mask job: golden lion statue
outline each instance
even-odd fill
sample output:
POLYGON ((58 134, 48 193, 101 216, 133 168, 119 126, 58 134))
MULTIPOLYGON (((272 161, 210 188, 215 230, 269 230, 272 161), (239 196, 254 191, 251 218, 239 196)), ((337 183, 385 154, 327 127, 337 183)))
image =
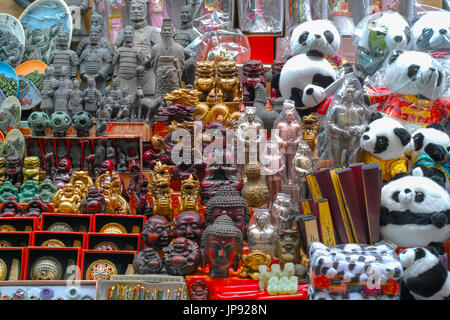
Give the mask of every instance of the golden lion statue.
POLYGON ((202 102, 216 102, 216 90, 215 69, 214 62, 208 61, 197 62, 196 72, 195 73, 194 89, 202 92, 202 96, 200 100, 202 102))
POLYGON ((238 76, 238 69, 235 61, 221 61, 218 66, 218 79, 217 102, 237 102, 241 101, 240 94, 240 82, 238 76))

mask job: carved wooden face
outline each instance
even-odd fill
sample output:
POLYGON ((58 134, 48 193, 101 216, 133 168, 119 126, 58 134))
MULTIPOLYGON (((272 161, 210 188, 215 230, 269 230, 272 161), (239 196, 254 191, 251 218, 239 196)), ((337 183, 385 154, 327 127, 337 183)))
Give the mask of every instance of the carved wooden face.
POLYGON ((202 217, 198 212, 193 211, 181 212, 176 218, 173 233, 174 237, 184 237, 195 242, 200 243, 203 232, 205 227, 202 217))
POLYGON ((206 238, 206 245, 204 251, 205 257, 210 266, 211 271, 215 273, 228 275, 228 268, 232 265, 238 254, 239 244, 237 240, 233 237, 219 237, 211 235, 206 238))
POLYGON ((245 218, 245 208, 243 207, 237 206, 239 207, 235 207, 223 208, 217 207, 212 210, 212 224, 220 215, 225 214, 232 219, 234 226, 240 230, 244 235, 246 231, 245 218))
POLYGON ((155 249, 156 250, 160 250, 164 247, 168 245, 172 239, 171 232, 171 228, 170 224, 167 219, 161 216, 153 216, 147 220, 146 224, 148 224, 144 230, 145 236, 144 234, 144 239, 147 245, 155 249))

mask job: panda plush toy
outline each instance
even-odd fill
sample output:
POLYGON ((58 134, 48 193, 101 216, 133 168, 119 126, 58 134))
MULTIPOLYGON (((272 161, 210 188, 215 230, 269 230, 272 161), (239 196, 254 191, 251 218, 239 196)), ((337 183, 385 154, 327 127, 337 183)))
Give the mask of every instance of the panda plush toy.
POLYGON ((288 100, 294 100, 296 109, 301 117, 312 113, 321 110, 320 114, 325 114, 330 102, 327 98, 330 96, 325 89, 331 85, 336 79, 336 71, 329 62, 325 59, 323 54, 315 49, 306 53, 297 55, 288 60, 284 66, 280 74, 279 85, 280 91, 283 99, 288 100))
POLYGON ((450 273, 439 259, 435 250, 418 247, 406 249, 399 254, 399 260, 403 267, 403 282, 411 295, 417 300, 450 300, 450 273))
POLYGON ((394 50, 399 49, 405 50, 410 48, 411 44, 411 31, 409 23, 397 12, 379 12, 362 19, 354 31, 355 45, 357 49, 356 66, 359 76, 363 80, 368 76, 372 76, 382 67, 383 63, 390 55, 394 50))
POLYGON ((390 241, 401 247, 405 248, 418 246, 423 247, 427 246, 431 243, 444 243, 450 239, 450 197, 448 192, 440 185, 431 179, 425 177, 413 176, 406 176, 392 181, 382 187, 380 213, 380 233, 383 240, 390 241))
POLYGON ((450 49, 450 12, 446 11, 431 11, 426 13, 417 20, 412 27, 413 43, 413 49, 418 51, 429 52, 434 52, 445 51, 446 54, 450 49))
POLYGON ((444 98, 444 94, 447 89, 447 71, 440 63, 429 54, 424 52, 395 50, 387 61, 387 65, 383 75, 383 81, 384 87, 374 88, 366 88, 366 92, 369 104, 386 115, 401 121, 410 133, 420 128, 432 123, 439 123, 447 120, 450 104, 447 98, 444 98))
POLYGON ((410 142, 411 137, 407 130, 397 121, 388 117, 384 116, 380 113, 372 113, 369 119, 369 123, 360 139, 360 145, 363 152, 364 163, 369 164, 376 163, 382 168, 382 177, 383 181, 390 181, 393 176, 400 175, 405 175, 408 173, 407 164, 407 160, 404 154, 405 148, 410 142))

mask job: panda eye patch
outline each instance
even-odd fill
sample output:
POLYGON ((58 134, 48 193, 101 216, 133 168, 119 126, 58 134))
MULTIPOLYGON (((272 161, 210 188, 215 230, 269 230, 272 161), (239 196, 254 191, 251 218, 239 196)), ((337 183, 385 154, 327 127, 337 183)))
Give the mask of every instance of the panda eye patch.
POLYGON ((370 128, 368 127, 366 127, 365 132, 371 131, 370 130, 370 128))
POLYGON ((438 71, 437 70, 438 74, 438 78, 436 86, 439 87, 441 85, 443 76, 442 77, 442 72, 438 71))
POLYGON ((306 32, 303 32, 300 36, 298 40, 299 43, 302 44, 305 42, 306 42, 307 39, 309 35, 309 32, 305 31, 306 32))
POLYGON ((327 29, 324 33, 324 35, 328 43, 331 44, 334 40, 334 36, 332 32, 328 30, 327 29))
POLYGON ((424 201, 425 197, 425 194, 424 193, 419 191, 420 192, 416 192, 415 198, 414 200, 419 203, 424 201))
POLYGON ((400 191, 395 191, 392 195, 391 197, 394 201, 399 202, 399 197, 400 191))
POLYGON ((418 65, 413 64, 408 67, 408 77, 412 80, 414 81, 416 78, 417 74, 420 69, 420 66, 418 65))

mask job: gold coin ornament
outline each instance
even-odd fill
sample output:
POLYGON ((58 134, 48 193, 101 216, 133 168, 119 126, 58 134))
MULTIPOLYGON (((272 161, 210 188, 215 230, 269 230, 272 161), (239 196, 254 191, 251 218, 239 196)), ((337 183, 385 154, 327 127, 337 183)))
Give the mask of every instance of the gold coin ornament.
POLYGON ((13 227, 9 225, 0 225, 0 232, 13 232, 17 230, 13 227))
POLYGON ((106 242, 102 242, 98 244, 93 248, 94 250, 111 251, 119 251, 120 249, 118 245, 112 242, 108 242, 108 241, 106 242))
POLYGON ((60 262, 56 259, 52 257, 43 257, 36 260, 31 269, 31 276, 32 280, 60 280, 62 273, 62 268, 60 262))
POLYGON ((60 232, 73 232, 73 230, 71 226, 66 223, 62 222, 57 222, 48 227, 47 231, 60 232))
POLYGON ((4 260, 0 258, 0 281, 1 281, 5 280, 7 271, 7 266, 4 260))
POLYGON ((107 260, 98 260, 91 263, 86 272, 86 279, 89 280, 109 280, 111 276, 117 274, 117 270, 115 266, 111 261, 107 260))
POLYGON ((46 241, 40 246, 45 247, 55 247, 64 248, 65 246, 63 242, 59 240, 55 239, 51 239, 46 241))
POLYGON ((99 232, 102 233, 124 234, 128 233, 127 232, 127 230, 121 224, 115 223, 108 223, 101 228, 99 232))

